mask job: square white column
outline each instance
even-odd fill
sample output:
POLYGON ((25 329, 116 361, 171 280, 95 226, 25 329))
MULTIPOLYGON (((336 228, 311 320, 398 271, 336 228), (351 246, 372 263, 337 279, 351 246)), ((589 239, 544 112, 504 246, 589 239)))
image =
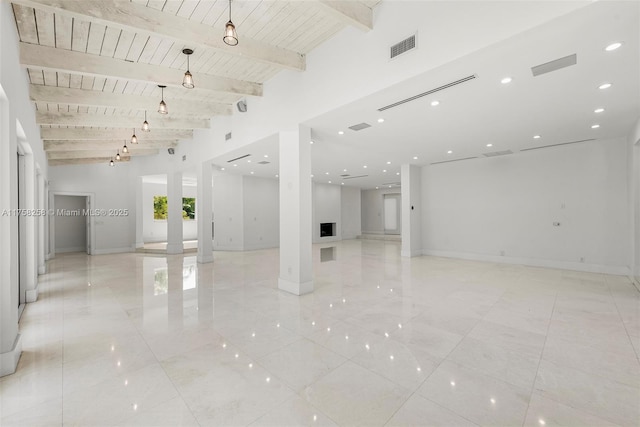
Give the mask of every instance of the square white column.
POLYGON ((167 221, 167 254, 179 254, 183 253, 183 219, 182 214, 183 210, 182 206, 183 188, 181 172, 175 172, 167 175, 168 216, 167 221))
POLYGON ((311 136, 309 127, 300 126, 297 131, 284 131, 279 133, 279 157, 280 171, 279 175, 280 217, 280 273, 278 285, 280 289, 297 295, 313 292, 312 250, 312 206, 311 183, 311 151, 310 144, 311 136))
POLYGON ((135 206, 136 208, 135 227, 136 238, 135 243, 135 248, 142 248, 144 245, 144 203, 143 188, 144 184, 142 176, 138 176, 136 180, 136 190, 135 206))
MULTIPOLYGON (((44 215, 40 215, 38 218, 38 274, 46 274, 46 224, 44 215)), ((46 210, 46 189, 44 177, 39 169, 37 173, 38 195, 38 209, 43 211, 46 210)))
POLYGON ((401 166, 402 222, 401 231, 402 239, 401 256, 406 257, 422 256, 421 204, 421 169, 419 166, 406 164, 401 166))
POLYGON ((197 167, 197 191, 196 208, 197 230, 198 241, 197 252, 197 263, 208 263, 213 262, 212 220, 213 220, 212 214, 213 210, 212 203, 213 196, 212 189, 212 165, 206 161, 205 163, 199 163, 197 167))

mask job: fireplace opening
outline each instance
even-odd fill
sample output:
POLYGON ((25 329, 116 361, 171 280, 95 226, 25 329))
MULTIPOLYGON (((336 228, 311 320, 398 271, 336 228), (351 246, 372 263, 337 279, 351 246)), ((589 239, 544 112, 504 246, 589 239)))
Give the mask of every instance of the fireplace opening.
POLYGON ((335 236, 335 227, 336 223, 321 223, 320 226, 320 237, 324 237, 335 236))

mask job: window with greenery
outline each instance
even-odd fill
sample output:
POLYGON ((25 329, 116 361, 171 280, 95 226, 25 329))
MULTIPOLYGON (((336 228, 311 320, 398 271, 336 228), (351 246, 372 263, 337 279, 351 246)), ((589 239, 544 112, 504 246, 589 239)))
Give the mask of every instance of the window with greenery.
MULTIPOLYGON (((166 220, 168 216, 168 207, 167 196, 154 196, 154 220, 166 220)), ((182 212, 183 220, 195 220, 195 198, 182 198, 183 211, 182 212)))

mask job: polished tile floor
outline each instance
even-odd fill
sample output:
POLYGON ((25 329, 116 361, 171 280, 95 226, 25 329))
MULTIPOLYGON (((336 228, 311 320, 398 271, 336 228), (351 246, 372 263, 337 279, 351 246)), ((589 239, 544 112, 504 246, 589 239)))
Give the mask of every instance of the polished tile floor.
POLYGON ((39 301, 26 307, 20 324, 24 351, 16 374, 0 379, 0 422, 1 426, 73 425, 82 426, 123 425, 135 426, 336 425, 349 426, 402 425, 595 426, 640 424, 640 294, 625 277, 428 257, 400 258, 398 242, 351 240, 328 246, 314 246, 315 293, 300 298, 277 290, 278 250, 239 253, 215 252, 215 264, 197 265, 193 256, 155 256, 140 254, 89 256, 78 254, 61 255, 49 263, 49 273, 41 277, 39 301))

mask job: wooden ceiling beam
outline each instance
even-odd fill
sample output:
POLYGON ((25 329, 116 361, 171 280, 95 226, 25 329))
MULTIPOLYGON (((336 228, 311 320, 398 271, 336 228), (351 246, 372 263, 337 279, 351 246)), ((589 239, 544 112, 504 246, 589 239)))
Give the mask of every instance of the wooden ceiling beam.
POLYGON ((224 28, 216 28, 139 4, 127 1, 102 0, 98 1, 58 0, 11 0, 15 3, 58 14, 62 14, 119 29, 161 38, 169 39, 185 45, 191 48, 200 47, 212 49, 232 55, 278 67, 300 71, 305 70, 305 55, 273 46, 263 42, 243 37, 238 45, 233 47, 226 45, 222 40, 224 28))
POLYGON ((373 29, 373 10, 364 4, 357 1, 350 0, 337 1, 339 0, 319 0, 318 3, 323 7, 324 11, 347 25, 353 26, 363 31, 367 32, 373 29))
MULTIPOLYGON (((176 69, 155 65, 130 62, 113 58, 51 47, 20 42, 20 63, 27 68, 93 76, 94 77, 113 78, 176 87, 186 91, 182 86, 184 70, 176 69)), ((248 95, 255 96, 262 96, 262 84, 221 77, 199 74, 196 78, 196 90, 202 90, 233 94, 240 96, 248 95)), ((78 3, 85 3, 80 1, 74 1, 78 3)), ((169 92, 165 90, 165 96, 169 92)))
MULTIPOLYGON (((69 159, 54 159, 48 160, 49 166, 61 166, 74 165, 89 164, 104 163, 104 167, 109 167, 109 161, 114 157, 100 157, 98 158, 69 159)), ((130 161, 130 157, 123 157, 118 161, 113 160, 116 166, 120 163, 130 161)))
MULTIPOLYGON (((119 149, 124 145, 124 140, 117 141, 111 140, 49 140, 43 142, 45 151, 50 152, 66 152, 77 151, 100 150, 110 150, 114 152, 119 149)), ((178 146, 178 141, 146 141, 135 144, 130 144, 127 140, 127 145, 132 151, 136 151, 152 149, 159 149, 174 148, 178 146)))
MULTIPOLYGON (((36 114, 36 123, 43 125, 77 126, 86 127, 109 127, 140 128, 141 124, 140 118, 134 117, 115 115, 106 115, 79 113, 57 112, 42 112, 38 111, 36 114)), ((210 127, 210 123, 209 119, 189 119, 167 118, 153 119, 154 129, 206 129, 210 127)))
MULTIPOLYGON (((111 140, 115 141, 120 140, 130 139, 132 135, 132 128, 114 128, 109 127, 102 129, 74 128, 41 128, 41 139, 46 140, 111 140)), ((136 135, 140 141, 155 140, 167 140, 190 139, 193 137, 193 131, 184 129, 158 129, 152 128, 150 132, 137 132, 136 135)))
MULTIPOLYGON (((61 104, 69 104, 86 106, 109 107, 124 109, 131 109, 146 110, 148 114, 148 119, 151 124, 158 116, 156 112, 160 99, 142 96, 113 93, 91 90, 61 87, 37 85, 30 84, 30 100, 61 104)), ((172 99, 167 98, 166 101, 171 112, 179 111, 181 114, 198 117, 210 117, 214 115, 228 115, 232 113, 232 105, 213 102, 206 102, 184 99, 172 99)))
MULTIPOLYGON (((51 160, 70 159, 81 159, 85 158, 108 157, 114 156, 115 150, 102 150, 86 150, 64 151, 51 151, 47 152, 47 158, 51 160)), ((154 155, 160 153, 159 149, 146 149, 130 148, 129 153, 125 154, 120 151, 121 157, 135 156, 154 155)))

